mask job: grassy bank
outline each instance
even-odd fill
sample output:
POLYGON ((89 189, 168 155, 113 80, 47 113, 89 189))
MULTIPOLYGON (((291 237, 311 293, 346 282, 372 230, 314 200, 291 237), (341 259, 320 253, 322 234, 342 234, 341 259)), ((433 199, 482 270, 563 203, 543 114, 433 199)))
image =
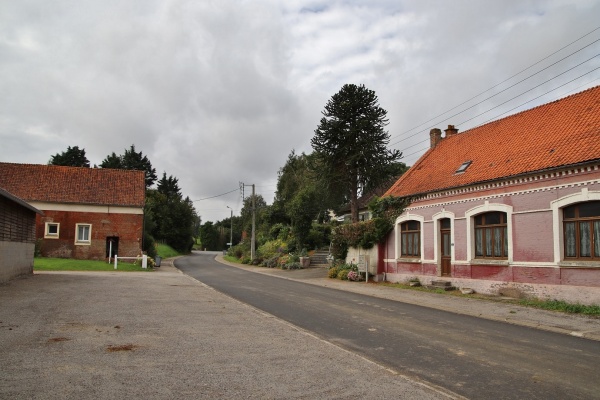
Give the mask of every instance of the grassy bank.
MULTIPOLYGON (((105 261, 83 260, 56 258, 48 258, 40 257, 34 259, 34 271, 115 271, 113 263, 109 263, 105 261)), ((128 272, 137 271, 151 271, 151 269, 142 269, 141 265, 136 265, 131 263, 119 262, 118 267, 116 271, 128 272)))

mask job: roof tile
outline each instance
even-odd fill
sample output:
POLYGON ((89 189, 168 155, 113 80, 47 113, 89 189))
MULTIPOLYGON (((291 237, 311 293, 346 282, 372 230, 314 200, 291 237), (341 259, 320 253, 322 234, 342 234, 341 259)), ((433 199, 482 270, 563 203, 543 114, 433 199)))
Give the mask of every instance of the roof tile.
POLYGON ((600 85, 570 96, 442 139, 434 149, 430 149, 387 191, 385 195, 407 196, 420 194, 539 171, 592 161, 600 159, 600 85), (473 162, 464 173, 455 173, 462 163, 469 160, 473 162))
POLYGON ((144 171, 140 171, 94 168, 57 166, 32 164, 0 163, 0 187, 27 201, 34 201, 62 203, 126 206, 143 207, 145 202, 145 178, 144 171))

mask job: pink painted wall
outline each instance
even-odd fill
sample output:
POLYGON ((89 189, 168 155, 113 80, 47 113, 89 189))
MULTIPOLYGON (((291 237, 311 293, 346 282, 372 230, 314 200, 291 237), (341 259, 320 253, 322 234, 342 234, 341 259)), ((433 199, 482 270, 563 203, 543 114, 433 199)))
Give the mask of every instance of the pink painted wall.
POLYGON ((564 285, 600 287, 600 262, 578 266, 565 267, 554 262, 553 216, 550 202, 581 191, 584 187, 590 192, 600 192, 600 169, 563 175, 546 175, 527 180, 522 179, 507 186, 491 186, 487 189, 476 191, 458 191, 447 196, 415 201, 408 209, 410 214, 422 216, 425 221, 422 225, 422 238, 424 246, 421 262, 413 263, 396 261, 394 231, 390 234, 385 242, 385 260, 383 268, 387 274, 395 274, 399 277, 412 274, 418 274, 426 276, 436 276, 440 273, 434 251, 439 244, 434 242, 434 230, 439 229, 433 221, 433 216, 443 211, 454 213, 454 254, 456 263, 452 264, 451 278, 521 283, 529 284, 564 285), (483 205, 487 201, 491 204, 504 204, 512 207, 512 261, 482 262, 467 260, 467 225, 466 213, 475 207, 483 205))

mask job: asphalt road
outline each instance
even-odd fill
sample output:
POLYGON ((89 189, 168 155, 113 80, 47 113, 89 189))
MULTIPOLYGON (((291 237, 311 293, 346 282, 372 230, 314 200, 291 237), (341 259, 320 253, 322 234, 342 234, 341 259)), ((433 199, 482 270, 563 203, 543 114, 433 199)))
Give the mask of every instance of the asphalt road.
POLYGON ((211 254, 197 254, 176 260, 175 265, 186 274, 234 298, 291 323, 319 337, 400 373, 427 381, 472 399, 600 399, 600 381, 598 375, 600 360, 600 344, 594 341, 518 326, 332 289, 250 272, 216 262, 211 254))

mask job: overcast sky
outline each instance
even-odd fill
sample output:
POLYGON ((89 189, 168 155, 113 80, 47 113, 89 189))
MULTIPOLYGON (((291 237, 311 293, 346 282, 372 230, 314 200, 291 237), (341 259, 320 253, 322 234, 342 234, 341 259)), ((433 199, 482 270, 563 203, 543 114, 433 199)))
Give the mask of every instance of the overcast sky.
POLYGON ((346 83, 363 84, 377 93, 381 106, 388 111, 391 146, 405 152, 404 162, 411 166, 428 146, 429 129, 454 124, 460 131, 600 84, 600 0, 427 1, 373 0, 354 1, 266 0, 100 0, 90 1, 0 0, 0 162, 47 164, 51 156, 75 145, 85 149, 91 164, 99 164, 111 151, 121 155, 132 143, 148 157, 160 176, 165 172, 178 178, 183 194, 191 198, 204 222, 221 220, 230 216, 229 205, 238 216, 241 206, 239 183, 256 184, 256 190, 270 205, 274 195, 278 171, 291 151, 311 153, 310 143, 327 100, 346 83), (232 191, 229 195, 200 200, 232 191))

